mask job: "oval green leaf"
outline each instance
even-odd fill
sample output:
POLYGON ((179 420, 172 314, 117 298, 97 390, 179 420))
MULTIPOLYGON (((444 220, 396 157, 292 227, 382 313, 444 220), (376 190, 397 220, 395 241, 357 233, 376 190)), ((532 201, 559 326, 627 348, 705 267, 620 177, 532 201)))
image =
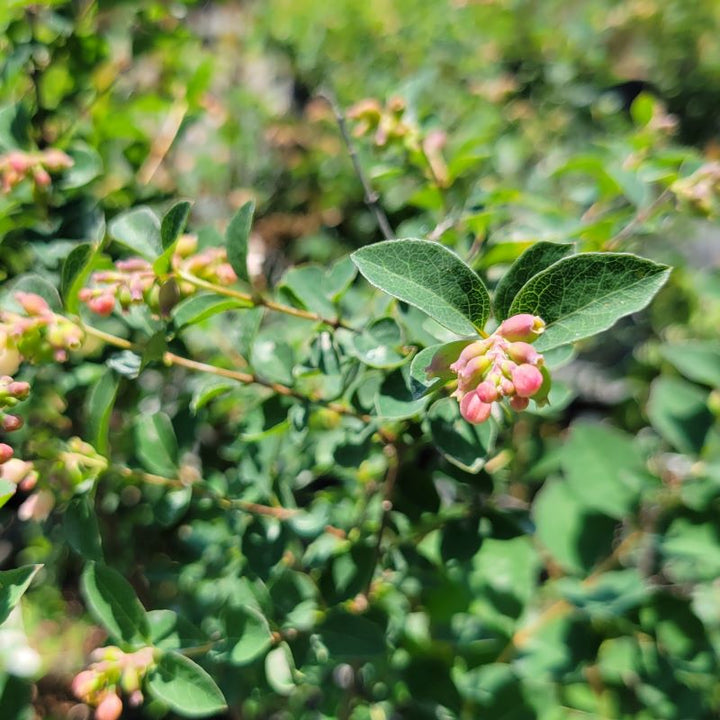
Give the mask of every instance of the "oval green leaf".
POLYGON ((490 298, 482 280, 454 253, 438 243, 415 239, 403 239, 382 242, 362 248, 352 254, 351 258, 365 278, 376 287, 393 296, 418 308, 449 330, 460 335, 474 335, 485 326, 490 313, 490 298))

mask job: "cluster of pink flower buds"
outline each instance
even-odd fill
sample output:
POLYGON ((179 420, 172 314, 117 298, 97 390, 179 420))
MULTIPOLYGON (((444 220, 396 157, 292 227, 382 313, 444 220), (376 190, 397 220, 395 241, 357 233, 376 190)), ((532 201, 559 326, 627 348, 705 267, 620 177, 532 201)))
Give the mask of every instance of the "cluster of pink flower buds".
POLYGON ((31 491, 37 483, 38 478, 38 474, 32 462, 24 461, 17 458, 9 458, 4 461, 0 467, 0 478, 9 482, 25 492, 31 491))
MULTIPOLYGON (((0 376, 0 428, 6 432, 12 432, 19 429, 23 426, 23 420, 18 416, 4 412, 7 408, 12 408, 19 402, 26 399, 29 395, 30 389, 29 383, 20 381, 15 381, 10 375, 0 376)), ((2 462, 3 453, 0 448, 0 462, 2 462)))
POLYGON ((67 154, 57 149, 51 148, 41 152, 29 153, 17 150, 8 153, 0 157, 0 185, 4 193, 10 192, 12 188, 27 178, 31 178, 37 187, 44 188, 50 185, 51 181, 50 173, 69 168, 73 165, 72 159, 67 154))
POLYGON ((487 338, 472 343, 464 348, 456 362, 450 365, 450 370, 457 374, 458 384, 453 396, 458 399, 462 416, 471 423, 483 423, 490 417, 493 403, 508 397, 510 406, 517 411, 526 409, 532 397, 538 405, 546 404, 550 383, 549 376, 543 366, 543 357, 530 344, 544 331, 545 323, 541 318, 527 314, 520 314, 505 320, 495 332, 487 338))
POLYGON ((138 707, 144 700, 140 687, 145 675, 155 662, 153 648, 145 647, 133 653, 125 653, 114 645, 94 650, 91 658, 94 662, 85 670, 81 672, 73 679, 71 687, 73 692, 78 699, 96 708, 95 720, 116 720, 122 715, 123 703, 119 693, 126 694, 130 707, 138 707))
MULTIPOLYGON (((141 258, 132 258, 115 262, 113 269, 94 273, 91 277, 91 286, 82 289, 79 294, 80 300, 85 303, 91 311, 102 316, 110 315, 114 311, 116 300, 125 312, 132 304, 147 303, 153 310, 159 307, 160 280, 156 275, 151 263, 141 258)), ((196 254, 197 238, 185 234, 180 239, 171 261, 172 270, 180 277, 183 273, 216 284, 226 286, 236 281, 237 277, 227 260, 226 250, 222 248, 210 248, 196 254)), ((197 289, 192 283, 179 279, 178 286, 181 296, 192 295, 197 289)))
POLYGON ((27 314, 23 315, 10 311, 0 311, 0 351, 11 353, 16 351, 22 358, 32 362, 43 362, 51 359, 60 362, 67 360, 67 350, 76 350, 81 346, 84 336, 83 330, 68 319, 54 313, 42 297, 34 293, 16 292, 14 297, 27 314))

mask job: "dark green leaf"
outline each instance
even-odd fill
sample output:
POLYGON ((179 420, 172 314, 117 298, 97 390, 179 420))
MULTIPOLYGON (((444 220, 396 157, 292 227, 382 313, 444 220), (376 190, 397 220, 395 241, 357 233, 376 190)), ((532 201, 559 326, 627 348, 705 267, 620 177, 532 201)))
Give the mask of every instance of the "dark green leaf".
POLYGON ((185 717, 204 717, 221 712, 227 707, 222 693, 210 675, 201 667, 188 658, 176 652, 163 652, 156 665, 147 676, 146 686, 151 696, 165 703, 167 707, 185 717))
POLYGON ((523 286, 534 276, 573 251, 573 244, 561 244, 541 241, 536 243, 526 250, 513 264, 498 284, 494 296, 493 308, 495 317, 500 321, 506 319, 509 315, 510 308, 515 297, 523 286))
POLYGON ((417 414, 424 408, 428 401, 427 397, 415 398, 410 385, 408 366, 406 365, 388 375, 382 382, 375 399, 375 405, 378 416, 397 419, 411 417, 417 414))
POLYGON ((139 370, 144 370, 149 364, 161 361, 167 349, 167 342, 166 335, 164 330, 160 330, 150 337, 144 345, 142 349, 141 362, 139 370))
POLYGON ((143 465, 148 471, 168 477, 175 477, 177 473, 177 460, 178 448, 175 433, 169 417, 163 411, 150 415, 139 415, 135 421, 135 429, 136 453, 143 465))
POLYGON ((460 335, 474 335, 483 328, 490 314, 490 300, 486 288, 478 276, 454 253, 437 243, 422 240, 404 239, 377 243, 360 249, 351 255, 352 260, 368 281, 383 291, 420 309, 446 328, 460 335))
POLYGON ((119 385, 119 380, 113 371, 108 369, 91 389, 87 401, 87 422, 90 442, 101 455, 109 455, 108 435, 110 419, 119 385))
POLYGON ((228 261, 239 279, 249 282, 249 275, 247 265, 248 241, 251 229, 255 206, 254 201, 247 201, 237 212, 231 220, 226 231, 226 244, 228 261))
POLYGON ((102 624, 114 640, 133 645, 146 642, 149 634, 146 612, 136 595, 132 587, 123 576, 111 568, 96 562, 91 562, 86 565, 81 578, 81 588, 86 603, 96 620, 102 624))
POLYGON ((671 271, 668 267, 631 254, 611 253, 584 253, 560 260, 531 279, 520 291, 512 303, 509 314, 529 313, 543 317, 547 326, 546 331, 535 343, 538 350, 543 351, 591 336, 609 328, 620 318, 644 308, 667 280, 671 271))
POLYGON ((163 251, 171 249, 185 228, 189 215, 191 207, 191 202, 183 201, 174 205, 164 216, 161 223, 160 233, 161 237, 161 244, 163 251))
POLYGON ((410 374, 416 395, 424 394, 429 391, 457 378, 456 374, 449 369, 450 364, 456 361, 462 351, 472 341, 463 340, 442 344, 434 345, 424 349, 414 356, 410 368, 410 374))
POLYGON ((43 566, 39 564, 25 566, 15 569, 0 571, 0 625, 6 620, 12 610, 17 604, 30 585, 34 577, 43 566))
POLYGON ((323 623, 316 629, 334 661, 356 661, 382 655, 386 652, 387 646, 384 629, 367 618, 338 610, 329 614, 323 623))
POLYGON ((94 253, 93 245, 89 243, 83 243, 73 248, 66 258, 62 268, 61 283, 61 292, 65 302, 65 306, 69 312, 76 313, 79 307, 78 292, 84 285, 91 270, 91 263, 94 253))
POLYGON ((102 561, 103 556, 100 533, 97 520, 97 516, 88 493, 73 498, 66 509, 63 519, 63 527, 66 539, 71 547, 82 557, 87 560, 102 561))
POLYGON ((207 642, 206 636, 196 627, 173 611, 166 609, 147 611, 147 618, 150 631, 150 643, 164 650, 172 650, 203 645, 207 642))

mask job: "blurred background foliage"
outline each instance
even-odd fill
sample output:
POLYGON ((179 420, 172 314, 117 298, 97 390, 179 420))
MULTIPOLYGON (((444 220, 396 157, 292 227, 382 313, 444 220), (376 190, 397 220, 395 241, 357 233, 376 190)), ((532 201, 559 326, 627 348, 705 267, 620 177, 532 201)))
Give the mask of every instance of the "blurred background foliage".
MULTIPOLYGON (((221 686, 236 718, 694 718, 715 718, 720 710, 720 539, 717 523, 720 488, 720 239, 716 224, 719 196, 720 5, 714 0, 547 0, 374 0, 226 2, 7 0, 0 8, 0 151, 63 149, 75 163, 46 189, 26 180, 0 196, 0 270, 9 282, 32 271, 57 284, 62 261, 77 243, 110 237, 109 256, 125 256, 112 221, 140 204, 161 213, 178 196, 194 200, 190 227, 210 246, 235 210, 251 197, 259 206, 251 244, 256 283, 309 310, 336 312, 357 328, 388 316, 360 339, 308 333, 308 322, 242 310, 215 316, 175 336, 175 347, 214 364, 260 368, 266 378, 347 397, 359 413, 378 411, 399 442, 395 462, 363 425, 329 410, 161 366, 147 368, 135 381, 126 355, 88 346, 69 363, 25 367, 34 392, 24 406, 20 457, 37 460, 57 511, 20 522, 18 496, 0 512, 2 566, 41 561, 46 567, 25 600, 24 614, 0 628, 0 704, 5 718, 66 717, 74 703, 68 682, 104 635, 91 627, 76 587, 86 548, 73 526, 81 520, 56 457, 72 435, 87 438, 96 417, 88 397, 108 364, 121 386, 110 421, 112 462, 94 497, 106 559, 130 579, 147 608, 173 608, 195 625, 201 639, 232 638, 249 606, 270 624, 273 650, 263 636, 243 651, 219 641, 202 661, 221 686), (581 251, 628 250, 676 266, 670 282, 649 309, 558 358, 553 405, 500 429, 497 438, 461 427, 443 400, 426 412, 404 396, 403 365, 414 349, 445 340, 439 327, 353 281, 342 260, 348 251, 381 238, 327 98, 343 109, 363 166, 397 236, 434 237, 458 251, 493 286, 522 251, 537 241, 575 242, 581 251), (302 522, 218 508, 217 497, 305 510, 302 522), (203 476, 203 494, 142 482, 142 476, 194 473, 203 476), (374 99, 393 136, 363 126, 361 101, 374 99), (393 511, 384 513, 382 488, 389 473, 394 476, 393 511), (151 417, 158 443, 146 446, 151 417), (323 274, 336 260, 334 280, 323 274)), ((115 334, 145 338, 159 327, 148 315, 106 321, 115 334)), ((164 711, 151 705, 126 717, 156 717, 164 711)))

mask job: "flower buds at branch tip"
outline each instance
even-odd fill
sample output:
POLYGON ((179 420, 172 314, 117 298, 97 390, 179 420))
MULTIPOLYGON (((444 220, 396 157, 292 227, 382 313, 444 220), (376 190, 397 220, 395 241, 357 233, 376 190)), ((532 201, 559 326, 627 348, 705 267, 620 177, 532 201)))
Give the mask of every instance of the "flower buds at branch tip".
POLYGON ((526 409, 532 397, 539 406, 546 403, 550 385, 549 376, 545 368, 543 356, 529 344, 543 332, 546 323, 540 318, 526 313, 509 318, 503 322, 496 332, 487 338, 471 343, 464 348, 456 361, 448 367, 459 376, 457 388, 453 394, 459 401, 461 415, 469 422, 476 424, 484 422, 490 417, 493 404, 507 398, 511 408, 518 411, 526 409))

